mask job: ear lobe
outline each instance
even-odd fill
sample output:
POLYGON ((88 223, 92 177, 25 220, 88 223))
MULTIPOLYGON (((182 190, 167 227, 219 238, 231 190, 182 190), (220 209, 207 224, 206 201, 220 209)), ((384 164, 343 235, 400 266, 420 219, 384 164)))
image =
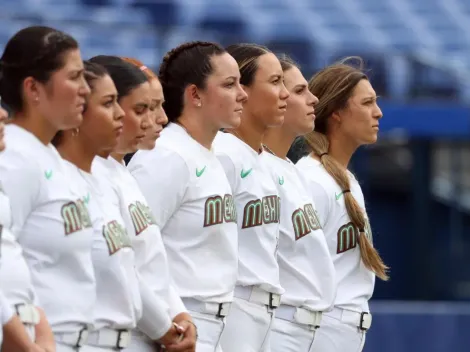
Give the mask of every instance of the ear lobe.
POLYGON ((38 100, 39 98, 39 92, 37 83, 35 79, 31 77, 27 77, 23 82, 23 86, 24 94, 31 100, 38 100))

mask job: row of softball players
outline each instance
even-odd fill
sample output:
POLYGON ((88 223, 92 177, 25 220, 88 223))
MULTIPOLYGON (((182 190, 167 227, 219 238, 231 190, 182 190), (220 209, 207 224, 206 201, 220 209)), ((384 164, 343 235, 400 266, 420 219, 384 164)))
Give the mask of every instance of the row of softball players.
MULTIPOLYGON (((361 344, 370 319, 366 303, 372 292, 374 276, 367 267, 384 277, 384 267, 365 236, 356 236, 357 229, 366 229, 364 214, 355 231, 353 219, 338 230, 341 246, 334 244, 344 268, 335 263, 337 273, 343 271, 344 289, 338 279, 337 302, 343 289, 348 294, 330 311, 336 287, 333 265, 320 227, 328 228, 316 214, 309 190, 294 167, 283 159, 295 137, 313 129, 313 107, 317 100, 309 91, 300 71, 291 62, 279 60, 265 48, 253 45, 239 45, 224 49, 215 44, 197 42, 180 46, 165 57, 159 74, 166 100, 165 109, 171 122, 152 151, 136 153, 128 166, 144 194, 144 198, 122 163, 124 154, 153 146, 148 136, 156 137, 166 119, 163 115, 151 134, 150 123, 143 117, 152 102, 145 99, 153 83, 155 92, 159 90, 158 80, 131 80, 130 67, 117 58, 99 57, 92 60, 103 65, 108 71, 89 63, 87 77, 91 91, 81 125, 77 130, 70 121, 55 121, 57 130, 69 130, 55 136, 54 142, 67 167, 61 168, 69 186, 73 179, 87 191, 77 202, 77 210, 61 207, 62 219, 56 219, 68 235, 88 227, 99 229, 92 239, 93 270, 87 281, 95 281, 97 295, 94 310, 94 330, 88 331, 89 320, 64 332, 60 325, 70 325, 70 316, 51 322, 57 346, 64 350, 78 338, 80 343, 107 348, 113 342, 122 347, 127 347, 127 331, 140 323, 129 348, 136 350, 154 350, 151 340, 157 340, 174 316, 173 334, 189 351, 194 337, 193 322, 185 310, 185 305, 199 329, 197 351, 215 351, 220 343, 225 350, 267 351, 271 340, 273 350, 308 350, 319 325, 314 347, 320 351, 352 350, 361 344), (107 75, 116 88, 113 126, 95 118, 110 112, 112 94, 102 95, 107 75), (142 236, 152 226, 158 231, 157 223, 161 229, 173 284, 161 279, 166 260, 159 236, 142 236), (137 307, 139 291, 145 314, 164 296, 167 325, 157 319, 158 306, 148 318, 137 307), (128 298, 128 308, 134 303, 133 316, 124 323, 112 298, 122 301, 121 293, 128 298), (361 288, 351 298, 347 281, 361 288), (133 261, 138 265, 138 273, 120 270, 130 268, 133 261), (327 314, 341 323, 336 326, 324 318, 327 314), (232 134, 216 134, 220 128, 228 129, 232 134), (279 266, 275 262, 279 236, 279 266), (80 214, 82 224, 71 214, 80 214), (218 159, 211 150, 213 144, 218 159)), ((375 103, 375 94, 362 73, 348 66, 340 65, 325 69, 328 80, 319 83, 319 87, 350 75, 357 75, 342 97, 333 96, 338 110, 347 110, 343 100, 355 99, 354 106, 362 109, 351 110, 350 125, 362 120, 376 123, 381 115, 375 103)), ((315 154, 337 166, 324 150, 334 153, 323 140, 318 147, 310 137, 315 154)), ((84 298, 63 276, 58 284, 71 291, 69 299, 84 298)), ((37 291, 33 261, 43 267, 37 258, 28 258, 26 245, 21 242, 32 274, 33 285, 37 291)), ((354 135, 357 145, 373 142, 371 132, 360 130, 361 136, 354 135)), ((344 189, 345 205, 358 190, 357 183, 349 188, 347 179, 344 189)), ((46 312, 49 322, 58 303, 55 296, 46 312)), ((48 181, 59 171, 47 168, 40 175, 48 181)), ((343 211, 331 226, 335 228, 348 214, 343 203, 343 211)), ((160 110, 163 99, 160 92, 153 107, 160 110)), ((72 261, 83 268, 87 262, 84 257, 72 261)), ((19 135, 8 139, 8 145, 26 137, 19 135)), ((168 339, 162 342, 170 349, 179 350, 168 339)), ((72 106, 81 106, 88 92, 82 91, 82 99, 72 106)), ((36 292, 43 308, 45 297, 36 292)), ((8 73, 8 61, 2 57, 3 65, 8 73)), ((15 119, 14 126, 28 128, 15 119)), ((10 183, 20 182, 16 173, 10 183)), ((28 160, 39 159, 35 149, 34 156, 28 160)))
POLYGON ((152 150, 138 151, 130 160, 128 168, 140 187, 161 230, 168 257, 171 276, 184 303, 199 326, 198 351, 360 351, 371 323, 368 301, 372 294, 376 275, 387 280, 386 268, 373 246, 361 189, 353 175, 346 170, 349 160, 358 146, 376 142, 381 113, 375 92, 362 71, 346 64, 337 64, 323 69, 308 83, 292 61, 278 58, 266 48, 255 44, 236 44, 225 49, 213 43, 194 42, 182 45, 165 55, 159 74, 165 99, 164 106, 169 122, 152 150), (312 152, 295 166, 285 156, 294 140, 304 135, 312 152))
POLYGON ((161 86, 147 77, 144 68, 116 57, 99 56, 87 62, 82 61, 77 42, 66 34, 48 27, 29 27, 18 32, 7 44, 0 60, 0 94, 12 112, 11 121, 5 128, 5 149, 0 156, 0 178, 3 191, 1 199, 3 234, 0 273, 0 289, 7 304, 1 315, 5 323, 3 351, 154 351, 162 345, 169 351, 195 351, 196 327, 170 279, 166 255, 159 229, 139 188, 121 161, 125 154, 153 146, 158 131, 167 120, 161 106, 163 100, 161 86))

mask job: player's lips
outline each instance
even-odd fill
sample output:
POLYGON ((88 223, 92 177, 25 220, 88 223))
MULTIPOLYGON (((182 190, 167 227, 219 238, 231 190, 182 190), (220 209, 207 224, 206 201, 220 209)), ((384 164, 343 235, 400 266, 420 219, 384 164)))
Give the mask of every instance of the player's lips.
POLYGON ((371 126, 375 129, 379 130, 379 125, 378 124, 376 125, 371 126))
POLYGON ((242 112, 243 110, 243 108, 241 107, 234 110, 236 112, 242 112))
POLYGON ((315 110, 312 111, 308 113, 307 114, 307 115, 312 117, 313 121, 316 117, 315 112, 315 110))
POLYGON ((135 138, 140 141, 141 140, 145 137, 145 134, 141 135, 140 135, 135 138))
POLYGON ((279 106, 279 110, 285 111, 287 108, 287 104, 286 104, 279 106))
POLYGON ((123 127, 122 125, 120 126, 116 128, 115 127, 115 132, 118 136, 122 133, 123 127))

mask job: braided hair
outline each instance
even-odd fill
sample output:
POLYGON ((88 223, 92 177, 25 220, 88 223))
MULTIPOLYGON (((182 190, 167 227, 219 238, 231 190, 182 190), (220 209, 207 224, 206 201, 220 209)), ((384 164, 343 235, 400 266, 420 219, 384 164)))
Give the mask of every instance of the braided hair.
POLYGON ((169 51, 164 57, 159 70, 159 77, 165 98, 164 108, 169 121, 174 122, 180 117, 183 111, 184 99, 184 92, 187 86, 192 84, 201 89, 205 89, 207 77, 213 72, 213 66, 211 62, 211 57, 221 55, 226 52, 224 48, 218 44, 210 42, 195 41, 183 44, 169 51))

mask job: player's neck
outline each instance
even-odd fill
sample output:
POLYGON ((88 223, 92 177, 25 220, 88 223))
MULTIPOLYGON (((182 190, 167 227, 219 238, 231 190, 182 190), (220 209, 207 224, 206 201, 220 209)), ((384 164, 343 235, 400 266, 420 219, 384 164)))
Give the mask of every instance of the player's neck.
POLYGON ((57 132, 57 129, 48 123, 46 119, 42 118, 39 116, 33 116, 28 113, 16 113, 13 118, 11 123, 16 125, 26 130, 31 133, 39 139, 44 145, 48 145, 51 141, 57 132))
POLYGON ((204 147, 211 151, 212 145, 218 131, 218 128, 214 126, 210 126, 206 121, 201 121, 196 118, 188 116, 182 115, 175 123, 182 127, 188 135, 204 147))
POLYGON ((124 158, 126 154, 123 154, 114 152, 110 154, 112 158, 113 158, 121 164, 123 163, 124 158))
POLYGON ((91 167, 93 160, 96 156, 96 152, 89 149, 87 146, 88 143, 84 143, 78 140, 78 137, 66 136, 64 142, 60 144, 57 148, 58 151, 63 158, 76 166, 80 169, 86 172, 91 173, 91 167))
POLYGON ((265 134, 263 140, 263 144, 276 156, 282 159, 286 159, 289 150, 296 137, 295 134, 291 133, 285 129, 281 127, 277 127, 268 129, 265 134))
POLYGON ((348 139, 340 138, 333 136, 328 136, 329 142, 329 149, 328 153, 338 162, 346 169, 347 169, 351 158, 355 151, 357 150, 358 146, 354 144, 348 143, 348 139))
POLYGON ((266 126, 261 126, 254 121, 254 119, 247 117, 246 118, 242 116, 242 121, 239 127, 232 129, 225 129, 229 132, 233 134, 244 142, 257 152, 260 153, 262 150, 262 145, 265 133, 266 133, 266 126))

